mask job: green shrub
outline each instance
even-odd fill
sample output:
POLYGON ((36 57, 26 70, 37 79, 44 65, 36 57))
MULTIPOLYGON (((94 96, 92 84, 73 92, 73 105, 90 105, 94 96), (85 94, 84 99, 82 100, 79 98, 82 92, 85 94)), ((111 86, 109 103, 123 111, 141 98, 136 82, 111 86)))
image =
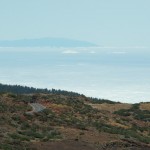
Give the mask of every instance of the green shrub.
POLYGON ((8 111, 8 106, 0 101, 0 113, 4 113, 4 112, 8 111))
POLYGON ((117 114, 121 116, 130 116, 131 114, 129 110, 124 109, 120 109, 120 110, 114 112, 114 114, 117 114))
POLYGON ((29 129, 31 127, 29 123, 27 122, 23 122, 21 125, 21 129, 24 130, 29 129))

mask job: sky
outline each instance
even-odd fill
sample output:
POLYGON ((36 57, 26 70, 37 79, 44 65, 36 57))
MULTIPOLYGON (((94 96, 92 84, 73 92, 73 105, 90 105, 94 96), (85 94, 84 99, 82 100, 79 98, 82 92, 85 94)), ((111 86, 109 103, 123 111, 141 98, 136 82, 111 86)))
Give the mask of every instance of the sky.
POLYGON ((15 39, 33 38, 52 37, 59 37, 75 39, 79 40, 83 40, 95 43, 101 46, 123 46, 127 47, 131 46, 144 47, 150 47, 150 21, 149 17, 150 11, 149 7, 150 5, 150 0, 0 0, 0 40, 15 39))
POLYGON ((45 88, 52 88, 70 90, 85 94, 89 96, 112 99, 127 102, 149 101, 150 93, 149 94, 150 84, 150 28, 150 21, 149 17, 150 13, 150 0, 0 0, 0 40, 30 39, 48 37, 73 39, 91 42, 100 46, 95 48, 77 48, 72 49, 68 48, 56 49, 48 47, 48 48, 7 48, 0 47, 0 83, 9 84, 17 84, 45 88))

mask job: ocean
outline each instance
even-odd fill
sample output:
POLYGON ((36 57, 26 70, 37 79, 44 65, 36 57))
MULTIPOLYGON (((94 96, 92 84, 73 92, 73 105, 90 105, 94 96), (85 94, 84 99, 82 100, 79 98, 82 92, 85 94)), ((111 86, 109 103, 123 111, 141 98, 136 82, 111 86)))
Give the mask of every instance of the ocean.
POLYGON ((150 49, 145 47, 95 47, 85 48, 81 47, 75 48, 52 48, 48 47, 20 48, 4 48, 0 47, 0 83, 7 84, 16 84, 30 86, 40 88, 46 88, 50 89, 52 88, 78 92, 87 96, 108 99, 116 101, 120 101, 126 103, 133 103, 150 101, 150 49))

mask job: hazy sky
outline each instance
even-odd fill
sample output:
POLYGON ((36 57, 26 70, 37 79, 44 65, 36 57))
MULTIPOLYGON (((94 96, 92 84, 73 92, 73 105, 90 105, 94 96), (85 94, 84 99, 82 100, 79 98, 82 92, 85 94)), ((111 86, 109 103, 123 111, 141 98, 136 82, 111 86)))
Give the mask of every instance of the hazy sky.
POLYGON ((150 0, 0 0, 0 39, 12 39, 29 38, 52 37, 62 37, 88 41, 93 42, 100 45, 111 46, 150 46, 150 21, 149 17, 150 13, 150 0))

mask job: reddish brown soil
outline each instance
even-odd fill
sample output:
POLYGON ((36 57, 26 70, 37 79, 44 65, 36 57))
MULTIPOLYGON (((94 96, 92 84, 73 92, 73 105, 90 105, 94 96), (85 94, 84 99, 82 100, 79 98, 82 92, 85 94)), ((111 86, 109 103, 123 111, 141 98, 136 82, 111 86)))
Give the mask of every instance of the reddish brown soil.
POLYGON ((58 141, 56 142, 51 142, 41 143, 37 143, 33 145, 33 148, 36 148, 38 150, 96 150, 93 146, 88 144, 88 143, 76 141, 58 141))

